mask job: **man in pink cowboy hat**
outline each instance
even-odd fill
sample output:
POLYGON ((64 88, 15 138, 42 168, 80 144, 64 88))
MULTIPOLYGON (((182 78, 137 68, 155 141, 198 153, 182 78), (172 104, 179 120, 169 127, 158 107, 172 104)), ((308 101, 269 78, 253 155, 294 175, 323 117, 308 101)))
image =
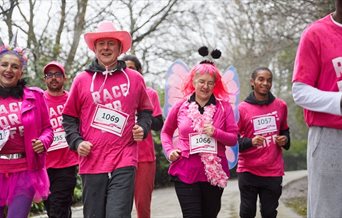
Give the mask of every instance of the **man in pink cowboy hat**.
POLYGON ((87 33, 83 36, 90 50, 94 52, 96 57, 87 69, 76 76, 74 80, 66 103, 63 112, 63 124, 66 134, 66 138, 70 148, 76 150, 79 155, 79 172, 82 179, 83 191, 84 217, 94 217, 98 218, 111 217, 131 217, 133 200, 135 169, 137 165, 137 141, 143 140, 149 132, 151 124, 151 114, 153 109, 146 91, 146 87, 142 76, 137 72, 126 67, 125 62, 118 60, 118 56, 128 51, 131 45, 131 37, 128 32, 116 30, 112 22, 104 21, 99 23, 96 31, 87 33))

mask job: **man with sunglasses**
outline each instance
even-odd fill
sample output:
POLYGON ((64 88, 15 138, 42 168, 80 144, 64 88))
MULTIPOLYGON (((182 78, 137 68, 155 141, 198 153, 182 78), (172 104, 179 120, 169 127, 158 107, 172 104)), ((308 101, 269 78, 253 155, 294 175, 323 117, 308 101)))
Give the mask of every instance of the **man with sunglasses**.
POLYGON ((48 150, 46 158, 46 166, 50 182, 50 194, 48 198, 44 203, 49 217, 67 218, 71 216, 71 207, 73 194, 76 183, 76 168, 78 164, 78 158, 77 153, 70 150, 65 138, 65 132, 62 126, 62 112, 66 101, 68 97, 68 92, 64 90, 64 84, 66 81, 65 69, 61 64, 55 61, 52 61, 45 66, 43 70, 44 74, 44 79, 47 89, 44 94, 49 109, 50 121, 54 131, 54 140, 51 146, 48 150))

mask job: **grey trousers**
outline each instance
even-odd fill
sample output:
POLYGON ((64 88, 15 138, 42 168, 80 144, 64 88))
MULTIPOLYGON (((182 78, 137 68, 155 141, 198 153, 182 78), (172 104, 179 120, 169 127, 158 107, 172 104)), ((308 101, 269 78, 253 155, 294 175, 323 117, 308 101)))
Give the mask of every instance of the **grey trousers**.
POLYGON ((83 205, 84 203, 83 212, 85 218, 130 218, 133 204, 134 185, 135 173, 135 167, 125 167, 114 170, 112 173, 98 174, 81 174, 83 189, 83 205))
POLYGON ((307 156, 308 178, 308 210, 307 217, 312 218, 338 218, 342 217, 342 130, 320 127, 309 127, 307 156))

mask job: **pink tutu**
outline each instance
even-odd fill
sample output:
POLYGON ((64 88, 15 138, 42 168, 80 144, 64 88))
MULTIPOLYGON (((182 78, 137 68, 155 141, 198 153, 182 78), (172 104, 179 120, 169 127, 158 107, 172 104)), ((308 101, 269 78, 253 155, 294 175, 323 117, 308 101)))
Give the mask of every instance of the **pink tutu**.
POLYGON ((42 200, 47 198, 49 193, 49 187, 50 185, 47 173, 45 168, 40 170, 30 171, 26 171, 11 173, 0 173, 0 206, 2 206, 10 204, 14 197, 18 195, 23 195, 32 196, 32 191, 34 195, 33 201, 38 202, 42 200))

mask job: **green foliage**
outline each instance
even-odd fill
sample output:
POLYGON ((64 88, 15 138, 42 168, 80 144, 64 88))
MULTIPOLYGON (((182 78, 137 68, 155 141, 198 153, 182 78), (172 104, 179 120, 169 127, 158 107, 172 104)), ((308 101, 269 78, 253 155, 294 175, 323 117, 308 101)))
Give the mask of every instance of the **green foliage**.
POLYGON ((305 197, 293 197, 295 198, 288 199, 285 204, 289 207, 293 209, 296 213, 304 217, 306 217, 307 213, 307 205, 306 207, 307 198, 305 197))
POLYGON ((80 175, 77 175, 76 186, 74 190, 73 200, 73 204, 80 204, 82 200, 82 183, 80 175))
POLYGON ((306 159, 307 141, 305 140, 292 140, 290 149, 287 151, 283 151, 283 155, 285 164, 285 171, 298 170, 306 169, 306 159))
POLYGON ((155 188, 159 188, 172 185, 171 184, 170 179, 170 177, 168 174, 169 162, 164 155, 162 147, 160 140, 160 134, 154 133, 153 136, 155 148, 156 160, 156 169, 155 184, 155 188))
MULTIPOLYGON (((156 169, 155 184, 155 188, 159 188, 172 185, 171 184, 170 179, 170 177, 168 174, 169 162, 166 158, 163 151, 160 138, 160 132, 154 132, 153 130, 153 138, 155 147, 156 161, 156 169)), ((160 103, 162 107, 164 104, 164 99, 165 91, 164 89, 160 90, 159 88, 158 92, 160 103)))
POLYGON ((31 211, 30 213, 31 215, 36 214, 40 214, 44 212, 45 208, 43 202, 38 202, 40 203, 33 203, 31 207, 31 211))

